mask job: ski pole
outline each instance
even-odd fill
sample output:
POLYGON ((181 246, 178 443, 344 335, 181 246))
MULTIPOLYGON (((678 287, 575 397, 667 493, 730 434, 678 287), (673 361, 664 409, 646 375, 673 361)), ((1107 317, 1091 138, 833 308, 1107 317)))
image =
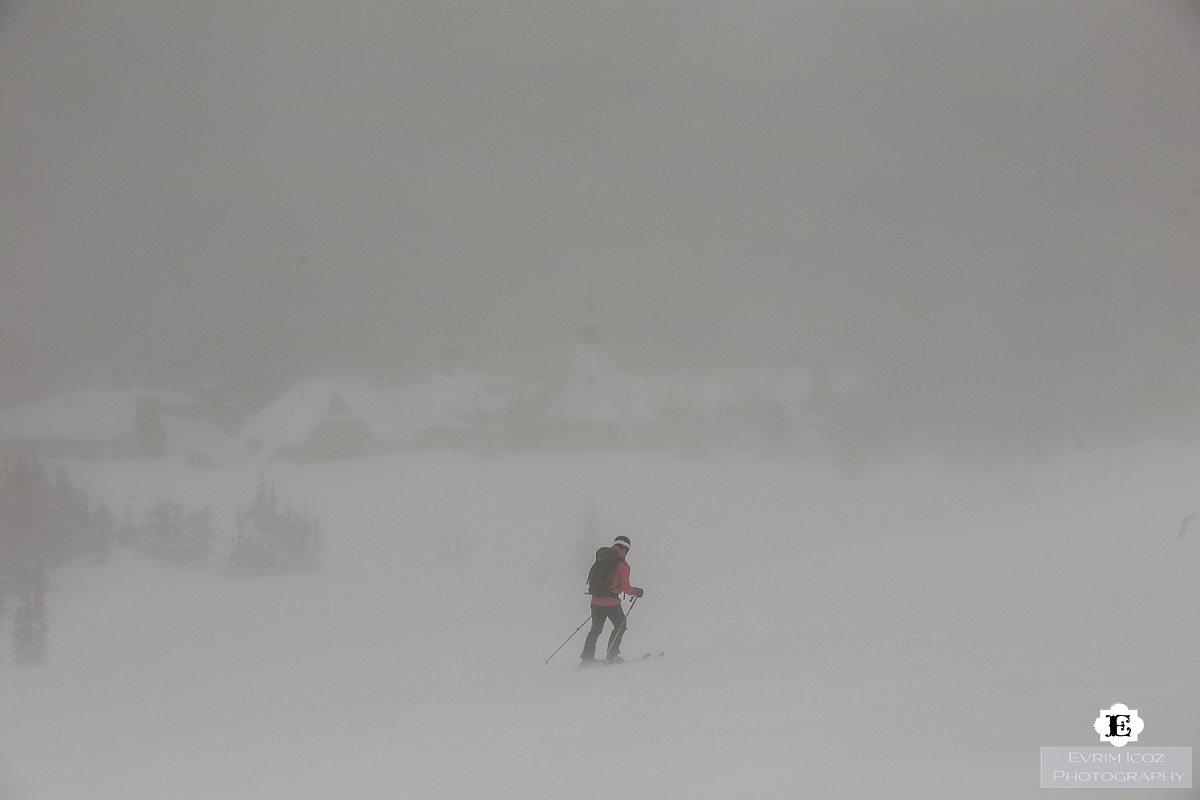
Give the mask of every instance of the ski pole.
POLYGON ((575 630, 544 662, 544 664, 548 664, 549 660, 551 660, 582 628, 582 627, 592 620, 590 614, 575 630))
POLYGON ((627 618, 632 612, 639 598, 635 596, 628 610, 625 615, 625 622, 623 622, 619 631, 612 636, 606 653, 606 658, 611 656, 613 647, 627 628, 627 618))

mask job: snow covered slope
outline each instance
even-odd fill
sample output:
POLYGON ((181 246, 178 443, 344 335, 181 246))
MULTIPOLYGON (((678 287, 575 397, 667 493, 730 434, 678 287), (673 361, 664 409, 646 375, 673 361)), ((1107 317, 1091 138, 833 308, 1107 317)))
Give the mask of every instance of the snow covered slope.
MULTIPOLYGON (((853 482, 817 467, 757 462, 687 462, 646 454, 477 457, 459 453, 420 453, 338 463, 269 466, 280 491, 323 515, 325 566, 318 575, 244 580, 166 569, 122 554, 108 567, 75 566, 55 573, 50 605, 51 664, 40 671, 0 665, 0 790, 6 800, 353 798, 1012 798, 1035 794, 1039 746, 1092 743, 1091 722, 1099 708, 1120 701, 1142 710, 1148 744, 1198 744, 1200 649, 1194 635, 1199 598, 1200 537, 1175 540, 1181 515, 1200 507, 1200 457, 1175 446, 1082 454, 1015 472, 968 471, 921 460, 879 467, 853 482), (667 649, 668 657, 614 668, 576 670, 582 632, 547 666, 541 662, 586 615, 581 554, 620 532, 632 537, 632 580, 647 590, 630 619, 626 655, 667 649), (581 517, 591 495, 596 500, 604 541, 582 541, 581 517), (445 558, 447 535, 466 543, 462 559, 445 558)), ((249 499, 258 474, 248 469, 164 472, 161 463, 71 464, 73 474, 118 508, 138 508, 157 493, 211 505, 229 533, 232 507, 249 499)))

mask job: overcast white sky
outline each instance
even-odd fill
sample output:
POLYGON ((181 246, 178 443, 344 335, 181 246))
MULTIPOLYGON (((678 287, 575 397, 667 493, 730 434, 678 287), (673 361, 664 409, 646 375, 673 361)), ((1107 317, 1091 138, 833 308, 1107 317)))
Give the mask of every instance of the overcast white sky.
POLYGON ((1193 382, 1200 348, 1200 12, 1195 3, 1091 0, 874 3, 484 3, 281 0, 109 0, 8 0, 0 14, 0 359, 9 401, 76 377, 80 364, 118 361, 158 374, 244 381, 259 373, 276 382, 337 364, 385 377, 421 370, 450 342, 474 361, 543 370, 572 343, 582 318, 596 316, 617 362, 633 366, 677 361, 693 336, 709 363, 759 362, 790 354, 860 363, 864 369, 970 395, 1071 385, 1082 391, 1133 380, 1193 382))

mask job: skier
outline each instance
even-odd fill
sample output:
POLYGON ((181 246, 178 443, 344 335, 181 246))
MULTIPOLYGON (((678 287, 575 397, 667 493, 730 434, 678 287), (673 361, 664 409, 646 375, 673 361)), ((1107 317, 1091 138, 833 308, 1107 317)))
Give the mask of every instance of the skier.
POLYGON ((610 548, 602 548, 597 554, 597 561, 589 576, 589 590, 592 595, 591 604, 591 614, 592 626, 587 636, 581 658, 582 666, 596 664, 595 651, 598 639, 606 619, 610 620, 614 627, 609 637, 605 660, 611 663, 623 661, 619 654, 621 639, 625 631, 626 619, 619 595, 623 594, 641 598, 644 593, 642 588, 633 587, 629 582, 630 568, 625 558, 631 546, 628 536, 621 535, 616 537, 610 548), (602 570, 611 568, 611 579, 605 583, 606 588, 592 585, 597 575, 603 576, 602 570), (606 550, 615 555, 613 562, 607 563, 603 560, 610 557, 606 550))

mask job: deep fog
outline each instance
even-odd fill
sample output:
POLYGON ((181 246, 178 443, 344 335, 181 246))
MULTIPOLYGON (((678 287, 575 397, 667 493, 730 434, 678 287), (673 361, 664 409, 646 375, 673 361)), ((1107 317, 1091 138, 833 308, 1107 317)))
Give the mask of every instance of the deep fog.
POLYGON ((1039 747, 1108 747, 1092 720, 1118 701, 1141 710, 1144 747, 1191 746, 1197 738, 1200 456, 1200 14, 1196 2, 452 4, 10 0, 0 4, 0 799, 558 798, 1025 797, 1039 790, 1039 747), (621 569, 615 606, 587 584, 618 536, 621 569), (604 620, 594 667, 584 643, 598 612, 604 620))

